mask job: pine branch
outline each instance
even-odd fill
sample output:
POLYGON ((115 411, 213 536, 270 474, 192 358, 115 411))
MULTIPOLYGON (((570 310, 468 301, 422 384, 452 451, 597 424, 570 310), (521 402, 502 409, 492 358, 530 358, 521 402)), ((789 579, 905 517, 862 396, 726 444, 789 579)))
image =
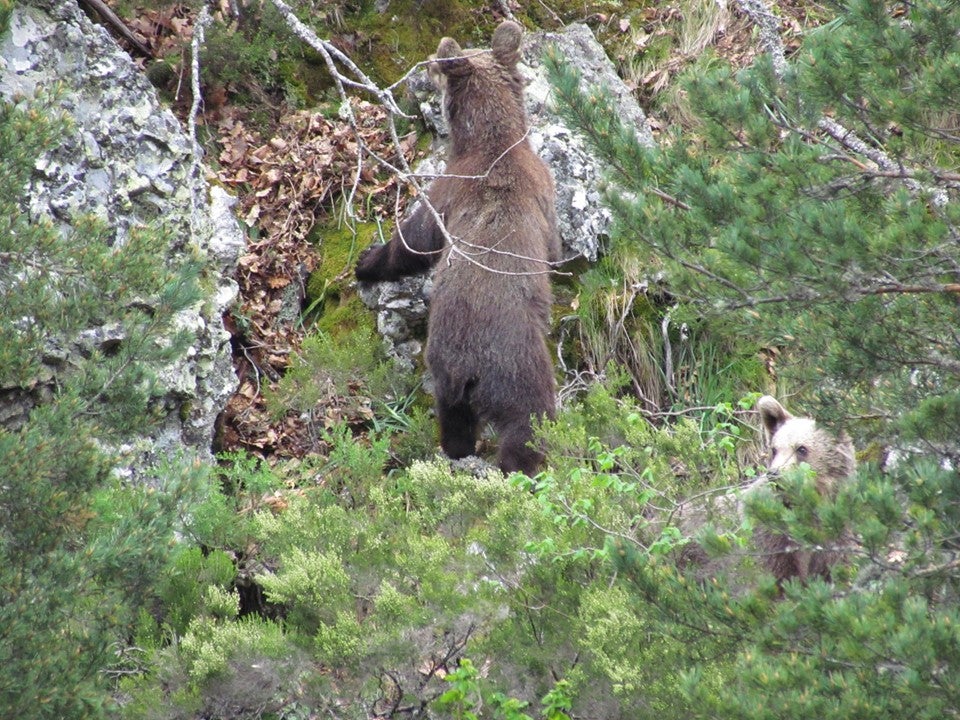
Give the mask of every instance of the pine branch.
MULTIPOLYGON (((896 177, 904 178, 906 186, 913 191, 929 194, 935 207, 945 207, 950 197, 944 188, 923 186, 913 178, 919 173, 911 170, 904 170, 900 164, 892 159, 881 149, 870 145, 864 141, 853 131, 846 128, 830 117, 823 116, 817 121, 817 126, 844 147, 870 160, 883 173, 897 173, 896 177)), ((770 57, 775 74, 782 81, 788 70, 783 41, 779 29, 779 19, 773 13, 763 0, 737 0, 740 7, 760 31, 761 44, 770 57)))

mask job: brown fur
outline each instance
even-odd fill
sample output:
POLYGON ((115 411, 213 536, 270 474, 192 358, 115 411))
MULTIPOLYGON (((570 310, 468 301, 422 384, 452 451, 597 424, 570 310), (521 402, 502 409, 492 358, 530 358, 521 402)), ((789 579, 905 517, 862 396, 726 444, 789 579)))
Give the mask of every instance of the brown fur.
POLYGON ((536 472, 543 460, 542 452, 527 446, 532 437, 531 417, 553 417, 555 402, 553 367, 546 343, 552 300, 548 263, 559 259, 560 250, 555 213, 555 188, 548 168, 529 146, 521 77, 516 67, 522 30, 507 20, 494 31, 491 52, 462 52, 454 39, 442 39, 430 68, 444 92, 444 106, 451 129, 449 156, 445 175, 432 183, 427 194, 454 243, 449 244, 428 208, 421 203, 386 244, 373 247, 361 257, 355 274, 360 281, 392 280, 437 266, 430 304, 427 361, 434 380, 442 449, 453 459, 473 454, 481 420, 492 422, 500 438, 499 464, 504 471, 536 472))
MULTIPOLYGON (((805 461, 815 472, 818 491, 825 496, 832 496, 840 484, 852 476, 856 468, 853 445, 845 433, 837 437, 818 427, 813 419, 793 417, 773 396, 763 396, 757 403, 768 451, 767 473, 741 488, 738 495, 729 494, 717 498, 711 507, 687 505, 680 508, 680 523, 686 535, 694 534, 712 516, 721 521, 738 522, 744 511, 743 498, 752 492, 773 482, 780 471, 805 461)), ((829 578, 831 566, 840 560, 843 554, 837 550, 800 550, 790 537, 759 527, 754 533, 752 552, 760 555, 761 563, 780 583, 795 578, 803 581, 811 577, 829 578)), ((682 561, 701 566, 704 575, 715 574, 718 569, 697 544, 691 544, 684 549, 682 561)))

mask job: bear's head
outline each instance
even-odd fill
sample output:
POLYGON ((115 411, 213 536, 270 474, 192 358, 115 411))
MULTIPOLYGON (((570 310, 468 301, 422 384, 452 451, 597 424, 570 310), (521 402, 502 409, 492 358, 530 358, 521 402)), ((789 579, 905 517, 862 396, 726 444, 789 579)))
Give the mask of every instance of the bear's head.
POLYGON ((450 128, 452 158, 467 152, 481 151, 485 154, 496 154, 523 140, 527 129, 523 93, 524 82, 517 68, 522 32, 521 26, 511 21, 504 21, 494 31, 490 51, 476 50, 463 51, 455 40, 444 36, 427 69, 431 77, 443 93, 444 108, 450 128))
POLYGON ((766 445, 769 451, 767 464, 769 472, 776 473, 791 466, 806 462, 817 474, 817 486, 819 491, 825 495, 831 494, 839 482, 851 476, 856 468, 854 449, 850 438, 843 432, 837 438, 828 431, 818 427, 814 419, 794 417, 772 396, 762 396, 757 404, 763 426, 766 445))

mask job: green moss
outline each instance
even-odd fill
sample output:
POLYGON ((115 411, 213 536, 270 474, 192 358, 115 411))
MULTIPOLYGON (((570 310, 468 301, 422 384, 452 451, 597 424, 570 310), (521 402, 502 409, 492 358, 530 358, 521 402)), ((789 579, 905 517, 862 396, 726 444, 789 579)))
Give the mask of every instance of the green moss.
POLYGON ((364 2, 359 13, 345 15, 344 20, 347 29, 353 31, 365 41, 364 53, 368 62, 364 67, 374 79, 380 82, 393 82, 405 73, 411 65, 424 59, 434 51, 440 38, 446 35, 456 37, 464 45, 469 38, 482 37, 479 26, 486 18, 471 7, 479 4, 460 0, 393 0, 385 13, 376 12, 373 2, 364 2))
POLYGON ((283 86, 286 101, 295 107, 306 108, 316 106, 334 87, 323 58, 316 51, 309 47, 303 45, 301 52, 283 57, 277 67, 277 75, 283 86))
POLYGON ((307 239, 320 250, 320 262, 308 279, 306 288, 307 314, 312 316, 317 328, 335 337, 343 333, 367 326, 374 328, 373 314, 363 306, 352 287, 354 266, 361 251, 380 238, 381 228, 375 223, 358 223, 352 227, 332 217, 328 222, 316 225, 307 239))
POLYGON ((307 301, 311 304, 321 302, 332 295, 338 295, 352 278, 352 271, 360 252, 379 238, 380 228, 376 223, 357 223, 354 227, 333 218, 328 223, 317 224, 311 232, 308 240, 318 246, 321 258, 318 266, 311 274, 307 284, 307 301))
POLYGON ((328 302, 316 322, 316 329, 336 338, 346 333, 364 329, 375 330, 375 318, 373 313, 363 305, 358 296, 353 291, 339 296, 332 302, 328 302))
MULTIPOLYGON (((490 10, 490 4, 473 0, 391 0, 385 12, 377 12, 374 0, 364 0, 343 5, 333 17, 319 13, 311 20, 320 37, 337 36, 351 40, 350 56, 374 81, 390 84, 404 74, 413 64, 422 60, 432 53, 443 36, 454 37, 463 47, 486 46, 500 17, 490 10)), ((540 28, 555 29, 562 24, 603 16, 623 16, 632 10, 650 6, 650 0, 611 0, 588 2, 581 0, 555 0, 549 3, 523 3, 515 12, 516 18, 530 30, 540 28)), ((615 24, 594 25, 600 35, 608 34, 613 41, 620 35, 615 24)))

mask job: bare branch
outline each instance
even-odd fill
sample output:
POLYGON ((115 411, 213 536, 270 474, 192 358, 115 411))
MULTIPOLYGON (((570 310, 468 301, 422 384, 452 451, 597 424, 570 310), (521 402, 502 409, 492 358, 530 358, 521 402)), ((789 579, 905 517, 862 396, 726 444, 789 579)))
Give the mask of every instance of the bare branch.
POLYGON ((774 70, 778 77, 783 77, 786 73, 788 68, 783 44, 779 29, 780 23, 779 19, 767 6, 764 0, 738 0, 738 4, 744 12, 757 27, 760 33, 760 40, 764 50, 770 55, 774 70))
POLYGON ((137 37, 103 0, 80 0, 81 4, 99 14, 106 24, 113 28, 129 43, 139 52, 147 58, 153 58, 154 56, 150 49, 142 42, 137 37))
POLYGON ((509 146, 494 159, 483 174, 477 175, 462 175, 443 173, 438 174, 424 173, 412 173, 411 177, 427 179, 434 179, 442 177, 446 178, 457 179, 480 180, 487 179, 500 160, 504 158, 508 153, 526 140, 529 135, 529 127, 517 141, 516 141, 509 146))
POLYGON ((349 85, 371 93, 393 114, 408 117, 398 106, 390 91, 379 88, 354 62, 331 43, 319 38, 314 31, 299 20, 291 8, 281 0, 270 0, 297 36, 321 54, 329 71, 336 82, 341 99, 347 100, 343 85, 349 85), (345 76, 338 70, 334 58, 343 64, 356 79, 345 76))
POLYGON ((200 199, 204 194, 199 186, 202 182, 203 176, 201 162, 203 155, 203 151, 196 134, 196 119, 202 99, 200 88, 200 72, 199 63, 200 49, 204 42, 205 29, 210 20, 208 8, 204 6, 195 24, 191 44, 191 81, 192 101, 188 119, 188 132, 192 145, 192 163, 191 182, 195 184, 191 197, 191 235, 195 236, 199 225, 200 199))

